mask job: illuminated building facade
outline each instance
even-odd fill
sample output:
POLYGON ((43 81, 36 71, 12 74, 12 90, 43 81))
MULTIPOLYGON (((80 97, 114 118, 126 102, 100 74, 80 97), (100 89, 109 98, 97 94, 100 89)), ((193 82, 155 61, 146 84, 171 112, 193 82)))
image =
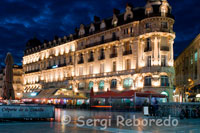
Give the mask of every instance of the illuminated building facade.
POLYGON ((176 97, 177 101, 188 101, 192 99, 196 99, 196 100, 200 101, 200 33, 191 43, 178 57, 175 61, 175 68, 176 74, 175 78, 176 92, 176 97))
POLYGON ((66 89, 67 95, 75 95, 88 96, 92 87, 97 94, 108 90, 119 91, 133 90, 144 91, 152 91, 160 93, 165 92, 171 97, 174 77, 174 69, 173 65, 174 61, 173 56, 173 45, 175 37, 175 33, 173 31, 174 18, 171 13, 171 7, 167 1, 168 0, 148 0, 145 7, 138 8, 134 8, 129 4, 127 4, 125 12, 123 13, 116 9, 113 10, 113 16, 107 19, 100 20, 100 17, 94 17, 94 22, 89 25, 85 25, 81 24, 79 29, 76 29, 74 34, 71 34, 62 38, 55 37, 54 41, 45 41, 42 45, 37 39, 33 39, 28 42, 23 59, 24 79, 24 92, 27 93, 41 90, 54 88, 61 89, 66 89))

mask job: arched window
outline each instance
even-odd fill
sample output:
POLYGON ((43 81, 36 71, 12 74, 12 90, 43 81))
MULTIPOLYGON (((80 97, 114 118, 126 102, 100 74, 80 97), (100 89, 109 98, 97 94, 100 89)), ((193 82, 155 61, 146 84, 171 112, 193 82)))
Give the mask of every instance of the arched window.
POLYGON ((151 77, 150 76, 146 76, 144 82, 144 86, 151 86, 151 77))
POLYGON ((80 82, 78 85, 78 89, 80 90, 84 90, 85 86, 85 83, 84 82, 80 82))
POLYGON ((127 79, 124 79, 124 83, 123 84, 124 88, 128 88, 132 87, 133 83, 133 79, 129 78, 125 78, 127 79))
POLYGON ((116 88, 117 86, 117 80, 116 79, 112 79, 111 82, 110 88, 116 88))
POLYGON ((161 76, 161 86, 169 86, 169 81, 168 76, 161 76))
POLYGON ((91 90, 93 87, 94 84, 91 80, 89 83, 88 89, 91 90))
POLYGON ((104 81, 102 79, 99 83, 99 89, 102 90, 104 89, 104 81))

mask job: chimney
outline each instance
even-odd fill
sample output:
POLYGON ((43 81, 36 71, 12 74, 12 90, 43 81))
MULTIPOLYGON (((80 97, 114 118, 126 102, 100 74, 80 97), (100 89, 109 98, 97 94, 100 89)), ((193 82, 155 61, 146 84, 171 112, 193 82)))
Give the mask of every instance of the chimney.
POLYGON ((94 22, 96 23, 100 21, 100 17, 96 16, 94 16, 94 22))
POLYGON ((120 14, 120 10, 119 10, 115 8, 113 10, 113 14, 119 15, 120 14))

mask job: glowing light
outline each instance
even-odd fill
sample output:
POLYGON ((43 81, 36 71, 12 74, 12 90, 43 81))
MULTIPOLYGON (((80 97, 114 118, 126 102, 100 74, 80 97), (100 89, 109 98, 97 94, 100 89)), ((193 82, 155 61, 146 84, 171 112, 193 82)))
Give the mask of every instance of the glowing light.
POLYGON ((117 89, 120 91, 124 90, 123 89, 123 87, 121 86, 117 89))
POLYGON ((21 94, 22 93, 17 93, 17 96, 20 96, 21 94))
POLYGON ((197 93, 196 98, 200 98, 200 94, 198 94, 197 93))
POLYGON ((33 97, 37 95, 38 94, 34 92, 30 94, 32 95, 31 96, 33 97))

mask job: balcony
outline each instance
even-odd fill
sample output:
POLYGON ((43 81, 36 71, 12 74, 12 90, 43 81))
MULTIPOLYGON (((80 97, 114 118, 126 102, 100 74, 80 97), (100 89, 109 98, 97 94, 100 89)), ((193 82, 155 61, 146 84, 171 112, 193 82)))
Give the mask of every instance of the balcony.
POLYGON ((31 71, 25 72, 25 74, 37 72, 41 71, 38 69, 37 70, 33 70, 31 71))
POLYGON ((125 51, 124 50, 123 55, 128 55, 132 54, 132 50, 127 50, 129 51, 125 51))
POLYGON ((110 53, 110 58, 114 58, 117 57, 117 53, 112 53, 111 55, 110 53))
POLYGON ((110 42, 119 40, 119 37, 114 37, 116 38, 106 39, 106 40, 93 43, 86 45, 85 48, 88 48, 100 45, 105 43, 109 43, 110 42))
POLYGON ((78 64, 83 64, 84 62, 84 60, 82 59, 78 61, 78 64))
POLYGON ((99 60, 104 60, 105 59, 105 55, 101 55, 99 58, 99 60))
POLYGON ((153 51, 152 50, 152 48, 150 46, 149 48, 145 48, 144 51, 145 52, 153 51))
POLYGON ((93 56, 92 58, 91 56, 88 60, 88 62, 93 62, 94 60, 93 56))
POLYGON ((167 46, 161 46, 161 51, 169 51, 169 47, 167 46))

